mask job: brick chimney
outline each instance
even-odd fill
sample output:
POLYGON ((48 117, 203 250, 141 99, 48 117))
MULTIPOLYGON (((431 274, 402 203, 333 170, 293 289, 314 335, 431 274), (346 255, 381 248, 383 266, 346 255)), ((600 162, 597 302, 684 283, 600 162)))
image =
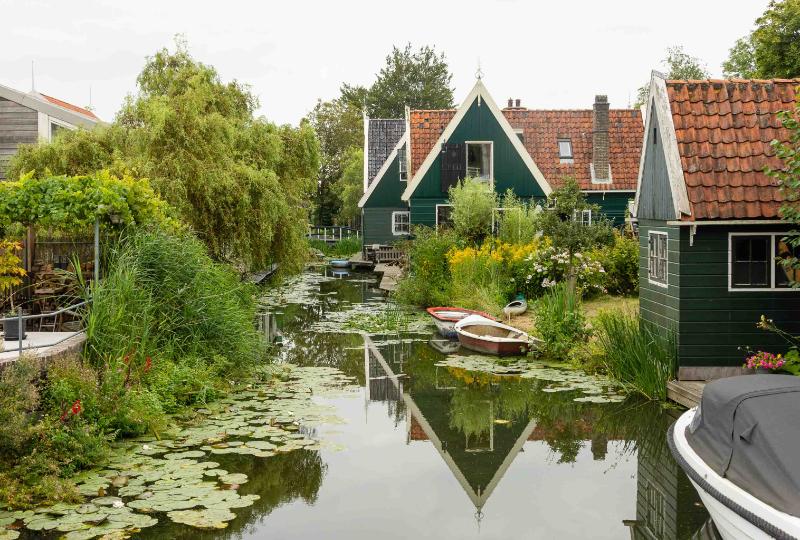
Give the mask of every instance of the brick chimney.
POLYGON ((509 109, 513 107, 513 99, 511 98, 509 98, 507 108, 509 108, 509 109))
POLYGON ((593 180, 598 181, 608 181, 610 177, 609 154, 609 139, 608 135, 609 127, 609 105, 606 95, 596 95, 593 107, 593 133, 592 148, 593 180))
POLYGON ((521 108, 521 101, 520 99, 516 99, 515 102, 515 107, 517 108, 521 108))

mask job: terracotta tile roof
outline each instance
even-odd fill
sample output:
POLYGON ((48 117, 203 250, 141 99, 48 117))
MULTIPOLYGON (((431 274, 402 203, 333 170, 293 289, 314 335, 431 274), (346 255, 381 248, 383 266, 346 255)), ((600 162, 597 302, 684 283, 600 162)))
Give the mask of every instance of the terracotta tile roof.
POLYGON ((92 119, 99 122, 99 119, 93 112, 89 110, 69 103, 50 96, 39 93, 39 97, 40 96, 45 100, 55 105, 68 110, 82 115, 92 119))
MULTIPOLYGON (((575 178, 584 190, 635 190, 636 186, 643 133, 642 117, 637 109, 609 110, 609 157, 613 184, 592 184, 589 165, 592 161, 592 130, 593 110, 552 110, 504 109, 503 113, 513 128, 523 130, 525 147, 551 186, 557 187, 567 175, 575 178), (573 163, 560 163, 557 140, 562 137, 571 139, 573 150, 573 163)), ((412 175, 417 171, 442 132, 455 114, 456 110, 412 110, 410 119, 412 175)))
POLYGON ((762 172, 764 167, 779 168, 783 166, 770 145, 771 140, 788 141, 789 133, 782 126, 776 115, 778 111, 790 109, 796 96, 795 86, 800 85, 800 79, 788 80, 705 80, 701 81, 667 80, 666 85, 692 214, 683 219, 737 219, 777 217, 782 198, 775 181, 762 172))

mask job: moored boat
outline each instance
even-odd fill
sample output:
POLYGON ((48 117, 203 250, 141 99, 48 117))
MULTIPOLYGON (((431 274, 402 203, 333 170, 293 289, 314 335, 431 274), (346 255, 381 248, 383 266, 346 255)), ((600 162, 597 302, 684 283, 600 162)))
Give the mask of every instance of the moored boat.
POLYGON ((333 268, 349 268, 350 264, 349 260, 343 259, 334 259, 329 262, 329 265, 333 268))
POLYGON ((684 413, 671 427, 668 436, 671 451, 696 489, 722 537, 726 540, 741 539, 800 538, 800 469, 796 463, 797 450, 800 446, 800 377, 785 375, 746 375, 714 381, 705 386, 700 406, 684 413))
POLYGON ((513 316, 521 315, 527 311, 528 305, 526 299, 521 295, 517 295, 516 299, 509 303, 503 308, 503 312, 507 319, 509 319, 513 316))
POLYGON ((428 313, 433 319, 438 331, 442 336, 453 340, 457 337, 454 326, 459 321, 471 315, 479 315, 491 320, 497 320, 489 314, 479 311, 449 306, 447 307, 430 307, 426 309, 428 313))
POLYGON ((521 330, 494 320, 488 319, 479 315, 471 315, 454 324, 458 339, 462 346, 474 351, 502 356, 519 355, 524 354, 534 346, 537 340, 521 330))

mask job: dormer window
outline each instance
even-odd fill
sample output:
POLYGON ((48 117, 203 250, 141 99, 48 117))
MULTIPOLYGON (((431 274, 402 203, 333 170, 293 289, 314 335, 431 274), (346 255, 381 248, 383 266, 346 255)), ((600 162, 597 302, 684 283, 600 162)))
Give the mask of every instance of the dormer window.
POLYGON ((571 139, 567 138, 561 138, 557 140, 558 146, 559 158, 561 163, 573 163, 573 153, 571 139))

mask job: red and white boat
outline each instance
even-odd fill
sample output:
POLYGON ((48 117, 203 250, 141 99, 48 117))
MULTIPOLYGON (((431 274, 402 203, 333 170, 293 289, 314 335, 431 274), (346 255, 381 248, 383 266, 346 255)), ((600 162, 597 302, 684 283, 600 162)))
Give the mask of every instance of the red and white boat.
POLYGON ((490 320, 496 320, 494 317, 484 312, 455 307, 429 307, 426 310, 433 319, 438 331, 444 337, 452 339, 457 338, 454 325, 458 322, 471 315, 478 315, 490 320))
POLYGON ((466 348, 478 352, 502 356, 523 355, 536 346, 539 340, 516 328, 479 315, 470 315, 455 324, 455 329, 459 342, 466 348))

